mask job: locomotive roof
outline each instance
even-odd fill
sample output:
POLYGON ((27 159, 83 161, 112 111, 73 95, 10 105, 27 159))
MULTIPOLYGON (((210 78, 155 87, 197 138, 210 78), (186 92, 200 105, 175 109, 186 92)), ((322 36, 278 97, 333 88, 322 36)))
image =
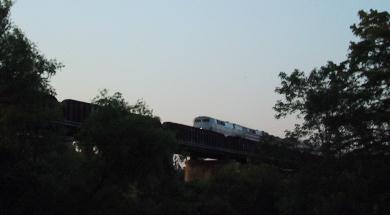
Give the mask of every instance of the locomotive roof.
POLYGON ((246 129, 259 131, 261 130, 249 128, 245 126, 243 126, 239 124, 233 123, 228 121, 222 120, 217 119, 212 117, 206 116, 197 116, 199 117, 195 117, 195 119, 199 119, 199 118, 203 119, 206 118, 213 119, 227 123, 233 124, 237 126, 239 126, 246 129))

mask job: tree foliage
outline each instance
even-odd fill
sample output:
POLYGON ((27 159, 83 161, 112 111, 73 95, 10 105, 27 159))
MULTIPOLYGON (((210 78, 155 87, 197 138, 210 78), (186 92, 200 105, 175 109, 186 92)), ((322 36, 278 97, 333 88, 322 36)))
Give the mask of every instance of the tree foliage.
POLYGON ((64 186, 68 173, 72 167, 68 165, 68 149, 63 143, 61 132, 53 123, 61 117, 54 94, 55 93, 49 82, 50 77, 55 74, 60 66, 56 61, 46 59, 37 49, 34 44, 25 37, 21 30, 13 25, 9 18, 10 8, 13 2, 6 0, 0 0, 0 7, 0 173, 0 214, 13 214, 40 213, 44 210, 52 214, 61 204, 61 199, 65 197, 66 192, 64 186))
POLYGON ((373 153, 388 153, 390 141, 390 70, 390 16, 388 12, 379 12, 371 9, 369 12, 359 11, 360 22, 350 27, 359 40, 355 42, 351 42, 347 59, 340 63, 329 62, 325 66, 312 70, 307 76, 303 71, 296 70, 289 75, 283 72, 279 75, 281 79, 281 86, 276 88, 276 92, 283 95, 284 99, 278 101, 274 108, 277 112, 276 118, 279 118, 294 114, 303 119, 303 123, 297 126, 294 130, 286 133, 290 137, 299 139, 305 143, 317 147, 321 146, 322 153, 332 155, 358 149, 373 153))
POLYGON ((104 202, 99 202, 99 195, 105 194, 115 196, 128 205, 125 207, 142 207, 141 211, 148 209, 138 203, 142 201, 148 201, 157 208, 162 206, 156 202, 155 196, 159 200, 157 194, 164 196, 164 186, 168 187, 173 181, 173 171, 172 158, 175 141, 172 135, 162 130, 161 124, 158 118, 153 116, 151 111, 144 103, 139 101, 134 105, 128 105, 125 101, 120 93, 115 93, 110 97, 104 89, 99 96, 94 99, 95 109, 85 123, 84 123, 79 136, 79 147, 88 160, 88 167, 86 171, 93 171, 90 186, 90 200, 95 205, 99 205, 104 206, 99 210, 106 210, 104 202), (136 205, 133 201, 137 201, 136 205))
POLYGON ((9 19, 9 12, 12 1, 0 1, 0 31, 0 121, 2 126, 0 130, 3 141, 7 141, 7 137, 14 139, 28 135, 30 140, 34 138, 40 143, 40 137, 44 135, 46 137, 51 134, 44 132, 48 130, 50 122, 61 116, 55 110, 56 100, 54 97, 55 93, 53 89, 49 84, 50 77, 62 66, 54 60, 47 60, 24 35, 18 28, 12 25, 9 19))

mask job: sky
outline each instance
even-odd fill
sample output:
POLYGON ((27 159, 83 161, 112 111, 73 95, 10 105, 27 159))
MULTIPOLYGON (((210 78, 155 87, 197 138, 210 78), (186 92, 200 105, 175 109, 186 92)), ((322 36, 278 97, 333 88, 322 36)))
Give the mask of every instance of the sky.
POLYGON ((356 39, 351 32, 349 26, 359 21, 357 14, 359 10, 376 9, 382 11, 390 9, 390 1, 362 0, 267 0, 142 0, 136 1, 124 0, 17 0, 12 9, 11 18, 14 24, 21 28, 27 36, 47 58, 56 59, 64 65, 52 79, 51 85, 56 89, 58 100, 73 99, 89 102, 96 96, 101 89, 107 89, 112 93, 119 91, 131 105, 141 98, 154 110, 154 114, 160 117, 163 122, 168 121, 191 125, 196 116, 205 115, 265 131, 283 138, 285 129, 291 129, 298 121, 293 117, 278 121, 274 117, 275 113, 272 108, 277 100, 283 98, 274 92, 275 88, 280 85, 279 72, 291 73, 295 68, 308 72, 325 64, 329 61, 339 62, 345 60, 348 52, 349 41, 356 39))

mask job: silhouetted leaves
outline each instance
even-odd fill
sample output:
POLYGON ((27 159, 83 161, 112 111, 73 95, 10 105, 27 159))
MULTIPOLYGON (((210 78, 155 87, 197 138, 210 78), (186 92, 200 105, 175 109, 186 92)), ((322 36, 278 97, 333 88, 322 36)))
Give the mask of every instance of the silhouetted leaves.
POLYGON ((307 76, 303 71, 295 70, 292 74, 280 73, 281 85, 275 91, 284 96, 284 100, 278 101, 274 108, 277 112, 276 118, 286 117, 286 115, 295 114, 303 119, 302 125, 298 125, 293 132, 286 133, 291 137, 297 138, 313 146, 321 146, 321 151, 327 155, 332 155, 349 152, 358 148, 370 153, 389 153, 390 135, 390 53, 390 15, 386 12, 372 10, 368 13, 363 11, 358 12, 362 22, 351 26, 352 31, 361 40, 351 43, 349 50, 348 59, 338 64, 331 62, 321 68, 312 70, 307 76))
POLYGON ((69 179, 68 174, 71 170, 72 151, 68 149, 62 136, 61 129, 53 123, 61 118, 57 101, 54 96, 55 92, 49 84, 49 79, 61 65, 52 60, 47 60, 24 35, 19 29, 12 25, 9 16, 11 1, 1 0, 0 5, 0 173, 0 214, 31 214, 56 213, 60 207, 64 206, 61 201, 66 199, 67 191, 65 185, 69 179))
POLYGON ((153 211, 158 210, 162 206, 156 201, 160 199, 159 195, 164 195, 164 191, 163 187, 168 185, 173 178, 173 171, 172 158, 175 141, 171 135, 162 129, 159 119, 153 116, 151 111, 140 101, 135 105, 128 105, 122 97, 120 93, 116 93, 111 96, 107 96, 107 91, 102 91, 100 95, 94 99, 94 104, 98 106, 84 123, 79 136, 79 141, 78 145, 88 160, 86 171, 92 171, 91 186, 88 196, 90 204, 95 205, 102 210, 112 210, 104 203, 110 198, 117 198, 118 202, 112 204, 122 203, 128 205, 124 207, 135 207, 143 213, 147 210, 152 210, 151 206, 155 204, 153 211), (140 204, 144 201, 150 201, 149 205, 145 207, 140 204), (109 196, 100 196, 104 194, 109 196))

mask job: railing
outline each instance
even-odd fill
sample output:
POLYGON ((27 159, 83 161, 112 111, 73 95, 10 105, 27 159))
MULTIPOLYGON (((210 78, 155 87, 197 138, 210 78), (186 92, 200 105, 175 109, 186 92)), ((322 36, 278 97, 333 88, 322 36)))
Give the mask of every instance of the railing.
MULTIPOLYGON (((275 144, 275 141, 271 141, 263 140, 261 143, 237 137, 227 137, 222 134, 207 130, 197 128, 176 123, 166 122, 162 124, 163 128, 173 132, 180 146, 178 153, 182 153, 189 152, 193 154, 197 153, 201 155, 205 155, 214 158, 228 157, 235 159, 245 159, 249 157, 255 157, 269 163, 292 163, 300 163, 317 159, 311 153, 303 153, 299 150, 283 146, 284 144, 275 144)), ((57 123, 66 127, 68 135, 74 135, 78 130, 83 122, 93 110, 96 106, 89 103, 81 102, 73 100, 64 100, 62 103, 64 115, 64 121, 57 123)))
POLYGON ((230 155, 247 156, 253 154, 256 146, 256 142, 240 138, 241 137, 227 137, 222 134, 217 133, 212 131, 206 130, 184 125, 170 122, 163 123, 163 127, 174 132, 179 143, 186 146, 192 147, 192 149, 196 149, 207 150, 211 153, 225 153, 230 155))

